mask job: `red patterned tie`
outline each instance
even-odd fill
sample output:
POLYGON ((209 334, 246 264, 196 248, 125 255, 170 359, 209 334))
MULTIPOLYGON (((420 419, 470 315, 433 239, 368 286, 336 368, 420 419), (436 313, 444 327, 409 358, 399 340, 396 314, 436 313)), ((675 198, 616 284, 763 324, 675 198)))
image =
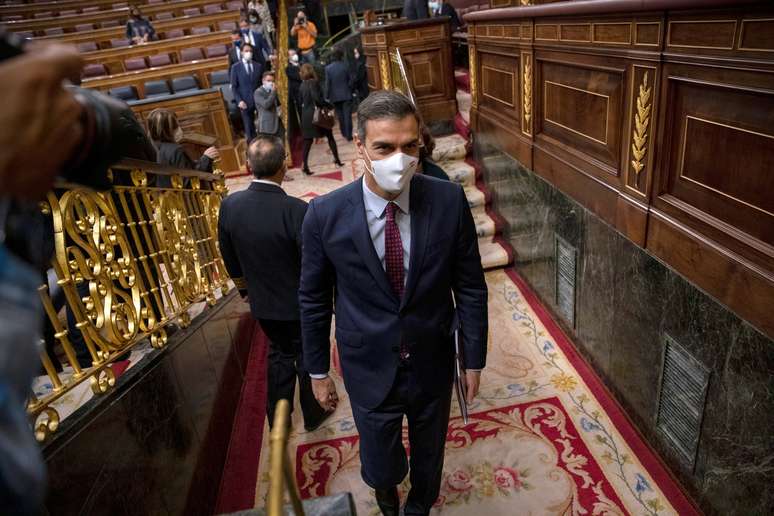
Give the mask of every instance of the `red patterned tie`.
MULTIPOLYGON (((387 204, 386 213, 385 242, 385 263, 387 276, 393 290, 400 300, 403 296, 404 290, 404 265, 402 241, 398 226, 395 220, 395 215, 398 207, 395 203, 391 202, 387 204)), ((406 361, 409 357, 409 352, 405 342, 401 341, 400 346, 400 358, 406 361)))

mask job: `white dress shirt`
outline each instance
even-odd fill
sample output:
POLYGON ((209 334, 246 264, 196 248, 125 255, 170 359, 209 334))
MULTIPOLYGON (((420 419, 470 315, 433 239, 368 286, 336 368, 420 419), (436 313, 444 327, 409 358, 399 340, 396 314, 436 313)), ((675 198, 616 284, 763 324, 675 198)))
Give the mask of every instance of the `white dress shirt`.
POLYGON ((284 188, 279 184, 273 181, 264 179, 253 179, 252 182, 254 183, 258 183, 267 184, 272 186, 276 186, 283 190, 284 192, 284 188))
MULTIPOLYGON (((386 209, 389 202, 368 189, 365 178, 362 180, 366 219, 374 248, 382 266, 386 271, 385 258, 385 245, 386 209)), ((410 182, 393 202, 400 208, 395 214, 396 223, 398 227, 403 248, 404 282, 404 287, 408 276, 410 253, 411 235, 410 226, 411 219, 410 212, 410 182)))

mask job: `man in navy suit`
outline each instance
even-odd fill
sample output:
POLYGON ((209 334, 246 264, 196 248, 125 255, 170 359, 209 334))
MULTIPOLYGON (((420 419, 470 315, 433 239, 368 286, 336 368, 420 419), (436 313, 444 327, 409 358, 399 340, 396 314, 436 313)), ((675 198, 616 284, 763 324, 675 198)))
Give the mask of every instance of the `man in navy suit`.
POLYGON ((411 490, 405 505, 405 515, 426 515, 438 497, 441 479, 453 379, 454 349, 452 337, 455 321, 459 321, 467 368, 466 380, 470 402, 478 391, 480 372, 486 362, 487 294, 473 219, 461 185, 414 174, 420 149, 419 116, 411 102, 399 92, 381 91, 373 93, 359 105, 356 144, 367 171, 362 179, 311 201, 303 225, 302 273, 299 291, 304 365, 311 377, 315 397, 327 411, 334 407, 338 399, 333 381, 327 376, 330 364, 329 330, 335 303, 337 345, 344 379, 360 439, 361 474, 368 485, 375 489, 377 503, 385 515, 398 515, 400 507, 396 488, 410 468, 400 434, 404 415, 409 424, 411 490))
POLYGON ((352 142, 352 92, 351 85, 352 79, 349 72, 349 68, 342 60, 342 51, 339 49, 334 49, 331 53, 332 62, 325 67, 325 72, 326 90, 328 99, 334 106, 339 122, 342 136, 352 142))
POLYGON ((239 23, 240 27, 239 29, 242 36, 243 42, 251 45, 254 51, 253 59, 260 63, 263 69, 267 68, 266 58, 272 54, 271 48, 262 34, 250 29, 247 19, 241 19, 239 23))
POLYGON ((253 60, 253 47, 248 43, 243 43, 241 49, 241 60, 232 65, 230 72, 231 88, 241 114, 245 132, 245 137, 248 143, 255 137, 256 133, 254 123, 254 119, 256 111, 254 97, 254 93, 261 83, 263 69, 261 65, 253 60))

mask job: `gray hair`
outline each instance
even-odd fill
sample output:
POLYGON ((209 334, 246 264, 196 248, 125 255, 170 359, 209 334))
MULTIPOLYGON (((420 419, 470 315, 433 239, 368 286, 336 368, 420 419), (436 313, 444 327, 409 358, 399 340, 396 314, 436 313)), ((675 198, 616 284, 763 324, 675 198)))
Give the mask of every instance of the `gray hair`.
POLYGON ((281 170, 284 164, 285 158, 285 151, 284 146, 280 138, 270 135, 259 135, 250 143, 247 153, 247 158, 250 170, 255 177, 259 179, 273 176, 281 170))
POLYGON ((417 110, 408 97, 397 91, 380 90, 372 93, 364 100, 359 104, 357 112, 357 125, 358 136, 361 141, 365 143, 366 133, 366 123, 371 120, 389 119, 400 120, 408 116, 413 115, 417 121, 417 125, 421 126, 421 120, 417 110))

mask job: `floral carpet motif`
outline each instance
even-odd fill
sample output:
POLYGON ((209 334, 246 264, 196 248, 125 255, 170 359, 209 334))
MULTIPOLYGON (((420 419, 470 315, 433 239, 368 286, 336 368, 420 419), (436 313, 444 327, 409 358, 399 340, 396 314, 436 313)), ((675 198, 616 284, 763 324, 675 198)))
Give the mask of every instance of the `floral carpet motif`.
MULTIPOLYGON (((522 280, 511 271, 488 272, 490 333, 487 366, 483 373, 480 395, 470 408, 469 423, 463 423, 454 400, 446 442, 446 453, 441 491, 432 514, 467 515, 604 515, 686 515, 699 514, 657 457, 644 442, 596 376, 578 354, 522 280)), ((361 481, 357 434, 339 370, 331 372, 340 394, 340 405, 329 423, 314 432, 305 432, 298 405, 294 413, 289 452, 295 463, 297 482, 304 498, 344 491, 352 492, 360 515, 379 515, 371 490, 361 481)), ((255 504, 263 507, 268 485, 268 454, 262 454, 255 504)), ((403 500, 410 487, 407 478, 399 488, 403 500)))

